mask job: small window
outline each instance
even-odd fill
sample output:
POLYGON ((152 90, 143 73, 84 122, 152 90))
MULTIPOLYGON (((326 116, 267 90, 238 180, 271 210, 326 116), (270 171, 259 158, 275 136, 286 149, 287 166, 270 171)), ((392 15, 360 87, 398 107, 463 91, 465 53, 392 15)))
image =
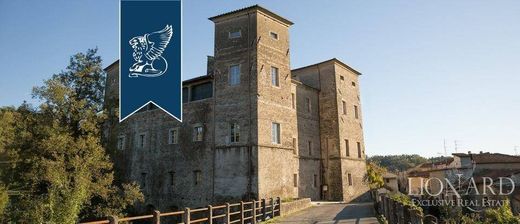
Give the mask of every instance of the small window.
POLYGON ((240 141, 240 128, 238 124, 234 124, 234 123, 230 125, 230 142, 235 143, 240 141))
POLYGON ((272 126, 272 143, 279 144, 281 143, 280 138, 280 124, 278 123, 274 123, 273 121, 272 126))
POLYGON ((385 179, 386 183, 389 183, 391 181, 389 179, 385 179))
POLYGON ((341 75, 340 78, 341 81, 344 81, 344 76, 341 75))
POLYGON ((292 109, 295 109, 296 107, 296 98, 294 93, 291 93, 291 101, 292 109))
POLYGON ((201 126, 195 126, 194 129, 194 136, 193 140, 196 141, 203 141, 203 127, 201 126))
POLYGON ((318 185, 318 175, 314 174, 313 177, 313 187, 315 187, 315 189, 318 185))
POLYGON ((311 102, 310 98, 307 97, 306 100, 306 104, 307 112, 311 112, 311 102))
POLYGON ((276 33, 271 31, 270 33, 270 37, 273 39, 278 40, 278 34, 276 33))
POLYGON ((352 186, 353 184, 352 177, 351 173, 348 173, 348 182, 349 186, 352 186))
POLYGON ((362 151, 360 142, 357 142, 358 157, 358 158, 362 158, 362 151))
POLYGON ((293 154, 297 154, 297 139, 296 138, 292 138, 293 150, 293 154))
POLYGON ((169 129, 168 134, 168 144, 177 144, 178 142, 178 128, 171 128, 173 129, 169 129))
POLYGON ((356 85, 356 83, 355 82, 351 82, 351 85, 355 87, 356 85))
POLYGON ((231 39, 240 38, 241 36, 241 30, 233 30, 235 31, 230 31, 229 33, 229 37, 228 35, 229 39, 231 39))
POLYGON ((271 78, 272 84, 273 86, 277 86, 278 88, 279 84, 279 69, 275 67, 271 67, 271 78))
POLYGON ((350 140, 346 139, 344 141, 345 143, 346 157, 349 157, 350 156, 349 141, 350 140))
POLYGON ((297 174, 293 174, 293 185, 294 187, 298 187, 298 175, 297 174))
POLYGON ((312 142, 310 141, 308 141, 308 152, 309 156, 312 156, 312 142))
POLYGON ((346 115, 347 113, 347 103, 344 101, 342 101, 342 109, 343 115, 346 115))
POLYGON ((354 105, 354 111, 356 120, 357 119, 359 118, 358 110, 358 106, 354 105))
POLYGON ((117 145, 117 149, 120 150, 124 150, 125 144, 125 136, 119 136, 118 138, 117 145))
POLYGON ((230 85, 236 85, 240 84, 240 66, 238 65, 231 65, 229 68, 229 81, 230 85))
POLYGON ((143 173, 145 172, 141 173, 141 184, 142 188, 145 188, 146 186, 146 182, 147 178, 146 180, 147 173, 143 173))
POLYGON ((144 134, 140 134, 138 140, 138 144, 139 148, 143 148, 145 147, 145 143, 146 137, 145 139, 146 135, 144 134))
POLYGON ((197 185, 201 184, 202 179, 201 175, 201 171, 200 170, 196 170, 195 172, 194 170, 194 184, 197 185))
POLYGON ((174 184, 174 176, 175 172, 171 171, 169 172, 170 186, 173 186, 174 184))

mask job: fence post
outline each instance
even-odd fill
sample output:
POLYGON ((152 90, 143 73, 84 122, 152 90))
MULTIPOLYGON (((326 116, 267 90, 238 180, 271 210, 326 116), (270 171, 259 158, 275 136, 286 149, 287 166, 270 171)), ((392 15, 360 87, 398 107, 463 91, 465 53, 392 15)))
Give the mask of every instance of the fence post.
POLYGON ((208 224, 213 224, 213 209, 211 205, 206 206, 208 207, 208 224))
POLYGON ((242 201, 240 201, 240 223, 243 224, 244 224, 244 202, 242 201))
POLYGON ((282 211, 281 206, 282 202, 281 204, 281 198, 279 197, 277 197, 278 212, 278 216, 281 216, 282 213, 280 212, 282 211))
POLYGON ((262 213, 262 221, 265 221, 266 219, 266 212, 267 214, 266 207, 266 203, 265 199, 261 199, 262 213))
POLYGON ((190 208, 185 208, 185 209, 183 217, 183 223, 186 224, 190 224, 191 220, 190 221, 191 217, 190 212, 190 208))
POLYGON ((272 198, 270 198, 271 210, 271 218, 274 218, 275 212, 275 206, 274 199, 272 198))
POLYGON ((257 201, 253 200, 252 207, 252 224, 256 224, 256 207, 257 207, 256 205, 257 201))
POLYGON ((160 224, 160 211, 156 210, 154 210, 153 213, 153 219, 152 223, 155 224, 160 224))
POLYGON ((118 224, 118 217, 116 216, 108 216, 109 224, 118 224))
POLYGON ((229 203, 226 203, 226 224, 229 224, 231 220, 230 217, 231 210, 230 205, 229 203))

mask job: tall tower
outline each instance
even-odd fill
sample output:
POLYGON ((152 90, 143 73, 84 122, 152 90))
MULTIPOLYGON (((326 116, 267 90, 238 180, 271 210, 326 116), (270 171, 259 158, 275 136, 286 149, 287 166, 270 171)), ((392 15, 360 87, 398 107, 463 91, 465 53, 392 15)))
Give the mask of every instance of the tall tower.
MULTIPOLYGON (((247 192, 255 197, 276 196, 293 196, 297 191, 292 187, 293 175, 293 169, 297 166, 293 153, 293 136, 296 131, 296 113, 291 107, 291 82, 289 52, 289 27, 293 23, 264 8, 257 5, 210 18, 215 24, 215 62, 214 66, 215 84, 215 103, 216 139, 215 146, 217 162, 232 161, 236 163, 246 163, 250 167, 245 171, 239 171, 244 178, 234 178, 241 184, 231 183, 234 185, 247 186, 247 189, 241 189, 236 192, 247 192), (233 141, 229 129, 240 126, 240 141, 233 141)), ((226 170, 215 169, 216 184, 214 189, 226 189, 225 177, 230 175, 226 170)), ((224 167, 228 164, 217 164, 216 167, 224 167)), ((216 195, 223 194, 227 192, 215 192, 216 195)))
POLYGON ((319 95, 319 118, 322 166, 322 198, 328 200, 355 201, 366 201, 368 196, 368 188, 363 179, 366 173, 366 159, 363 134, 359 85, 358 76, 362 74, 335 58, 320 63, 293 70, 293 75, 303 83, 320 90, 319 95))

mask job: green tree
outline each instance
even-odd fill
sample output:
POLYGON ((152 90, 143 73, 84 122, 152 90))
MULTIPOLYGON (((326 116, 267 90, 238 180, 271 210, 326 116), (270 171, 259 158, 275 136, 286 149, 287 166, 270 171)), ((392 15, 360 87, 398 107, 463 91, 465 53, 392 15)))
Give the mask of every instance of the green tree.
POLYGON ((106 117, 103 108, 104 71, 101 66, 101 58, 96 55, 97 49, 73 55, 66 69, 45 81, 43 86, 33 88, 33 96, 43 103, 36 109, 25 103, 15 111, 5 110, 12 114, 14 121, 11 125, 14 140, 6 140, 5 148, 13 165, 9 166, 9 175, 2 175, 3 183, 10 183, 8 189, 17 189, 21 194, 10 201, 7 214, 11 220, 24 223, 75 223, 79 219, 101 217, 112 214, 121 215, 128 206, 143 198, 136 183, 115 186, 112 163, 101 144, 102 125, 106 117))
POLYGON ((381 167, 374 163, 368 162, 366 167, 367 171, 365 178, 364 176, 364 181, 368 184, 371 189, 378 189, 383 187, 384 185, 384 180, 383 176, 386 171, 386 169, 382 167, 381 167))

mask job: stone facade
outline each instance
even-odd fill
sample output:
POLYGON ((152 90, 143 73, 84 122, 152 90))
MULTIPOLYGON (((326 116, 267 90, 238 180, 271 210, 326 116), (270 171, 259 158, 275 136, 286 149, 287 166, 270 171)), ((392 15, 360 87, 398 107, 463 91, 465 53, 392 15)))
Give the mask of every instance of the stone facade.
POLYGON ((359 92, 358 72, 340 61, 335 59, 293 70, 290 66, 289 29, 291 22, 259 6, 253 6, 210 18, 215 24, 215 48, 214 57, 208 57, 208 71, 206 75, 183 82, 183 122, 177 121, 151 104, 121 123, 117 122, 116 106, 117 102, 119 68, 117 61, 107 68, 107 87, 105 100, 112 118, 106 125, 106 143, 114 160, 118 181, 135 181, 140 184, 146 196, 145 204, 165 211, 187 206, 194 207, 242 199, 274 197, 291 198, 310 198, 314 200, 333 200, 350 201, 366 199, 368 188, 362 182, 365 171, 365 158, 359 92))

